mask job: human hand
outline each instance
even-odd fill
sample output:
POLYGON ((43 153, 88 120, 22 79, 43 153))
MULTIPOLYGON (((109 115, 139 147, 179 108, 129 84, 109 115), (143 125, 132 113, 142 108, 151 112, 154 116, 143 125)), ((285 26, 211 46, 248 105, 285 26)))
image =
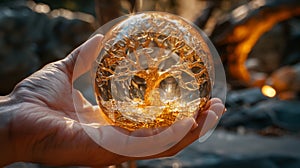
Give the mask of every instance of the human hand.
MULTIPOLYGON (((208 104, 207 110, 200 113, 196 120, 192 119, 185 120, 184 122, 192 124, 192 128, 177 144, 165 151, 151 156, 137 157, 122 156, 107 150, 100 146, 91 139, 83 128, 89 125, 82 126, 76 115, 72 95, 72 85, 75 62, 79 55, 83 55, 88 54, 96 57, 99 49, 98 45, 103 36, 97 35, 76 49, 68 56, 64 59, 47 65, 42 69, 25 79, 17 85, 11 94, 0 99, 0 117, 2 122, 4 119, 2 114, 7 114, 6 123, 2 128, 1 136, 5 137, 0 146, 6 147, 0 153, 1 158, 6 155, 5 160, 0 161, 0 165, 6 164, 18 161, 40 163, 50 165, 70 165, 99 166, 115 164, 130 160, 156 158, 170 156, 174 155, 203 135, 216 124, 217 118, 221 116, 224 110, 224 106, 219 99, 212 99, 208 104), (211 121, 209 125, 204 125, 205 121, 211 121)), ((89 66, 83 66, 82 69, 89 69, 89 66)), ((136 134, 140 134, 137 130, 136 134)))

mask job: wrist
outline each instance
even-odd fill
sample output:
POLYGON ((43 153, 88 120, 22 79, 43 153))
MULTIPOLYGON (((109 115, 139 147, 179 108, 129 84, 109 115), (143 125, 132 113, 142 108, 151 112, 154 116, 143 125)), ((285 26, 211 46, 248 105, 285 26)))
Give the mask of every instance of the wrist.
POLYGON ((12 139, 11 138, 11 124, 13 116, 13 112, 17 109, 13 99, 11 95, 7 95, 9 96, 0 96, 0 144, 0 149, 1 147, 0 154, 0 159, 1 157, 0 163, 0 167, 11 163, 15 161, 14 155, 15 151, 12 139))

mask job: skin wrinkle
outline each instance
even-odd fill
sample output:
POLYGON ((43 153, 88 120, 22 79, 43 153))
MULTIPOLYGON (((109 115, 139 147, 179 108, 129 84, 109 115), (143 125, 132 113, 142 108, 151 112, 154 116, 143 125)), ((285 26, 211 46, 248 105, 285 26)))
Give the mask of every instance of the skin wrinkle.
MULTIPOLYGON (((5 96, 1 97, 0 95, 0 138, 1 136, 0 142, 3 143, 6 145, 0 150, 2 150, 9 149, 9 145, 11 147, 10 151, 5 152, 5 154, 4 155, 0 153, 0 157, 2 159, 8 159, 7 162, 11 162, 15 161, 14 158, 6 158, 9 157, 12 153, 13 155, 16 148, 14 144, 12 143, 10 144, 5 144, 5 138, 9 141, 12 139, 13 134, 12 127, 12 123, 10 122, 13 117, 13 115, 12 111, 19 107, 18 106, 17 101, 13 99, 14 96, 10 94, 10 95, 5 96), (17 103, 12 106, 11 107, 11 102, 17 103), (1 156, 4 156, 4 158, 2 157, 1 156), (6 128, 7 126, 7 130, 6 128)), ((1 161, 0 163, 0 167, 2 167, 1 165, 1 161)))
MULTIPOLYGON (((65 74, 69 77, 68 78, 69 82, 71 83, 72 81, 72 77, 74 68, 76 61, 77 57, 76 59, 77 54, 78 56, 80 52, 80 48, 77 48, 76 50, 70 53, 69 57, 66 58, 62 60, 62 63, 63 65, 66 69, 67 72, 70 72, 65 74)), ((62 69, 63 72, 65 69, 62 69)))
POLYGON ((64 116, 64 121, 61 122, 63 123, 60 123, 64 126, 62 128, 66 131, 62 131, 58 133, 64 132, 68 132, 67 133, 66 135, 62 135, 62 142, 66 142, 64 141, 66 140, 70 137, 72 138, 69 141, 71 142, 77 138, 75 137, 80 137, 79 135, 79 131, 77 130, 82 130, 82 129, 78 122, 72 119, 65 117, 64 116))
POLYGON ((62 118, 65 120, 66 125, 68 129, 72 130, 73 126, 74 128, 75 120, 65 117, 62 118))
MULTIPOLYGON (((42 153, 38 155, 42 155, 48 152, 50 154, 55 150, 59 149, 61 145, 61 143, 68 143, 70 142, 77 137, 76 134, 78 134, 78 131, 75 131, 74 127, 71 128, 66 125, 66 123, 65 119, 60 118, 62 117, 57 116, 50 120, 51 119, 46 118, 45 120, 49 120, 49 122, 47 122, 47 125, 60 125, 62 126, 55 128, 57 129, 47 130, 48 134, 47 134, 42 137, 41 136, 40 143, 35 145, 37 145, 36 149, 37 148, 38 149, 42 148, 41 152, 42 153), (66 135, 56 136, 59 135, 63 132, 67 132, 68 134, 66 135), (54 141, 55 142, 61 142, 59 143, 50 143, 54 141), (59 139, 55 139, 58 137, 59 137, 59 139), (51 144, 49 147, 48 144, 51 144), (48 150, 51 149, 50 151, 48 150), (70 138, 71 136, 71 140, 70 138)), ((41 159, 36 158, 39 160, 41 159)), ((68 119, 71 120, 73 119, 68 119)))
MULTIPOLYGON (((90 156, 97 156, 98 154, 98 150, 104 150, 99 146, 98 145, 94 146, 94 145, 90 147, 85 145, 87 144, 91 144, 89 143, 82 143, 84 144, 81 144, 85 146, 81 146, 79 147, 85 149, 85 152, 83 153, 89 153, 90 156)), ((78 134, 78 136, 76 136, 76 140, 75 141, 79 139, 81 139, 79 140, 83 142, 85 141, 89 141, 91 140, 86 138, 86 135, 82 135, 85 134, 83 131, 79 131, 82 130, 82 127, 76 123, 75 127, 78 127, 78 131, 76 131, 76 134, 78 134)), ((88 164, 91 164, 95 166, 99 165, 99 162, 101 162, 101 158, 94 157, 94 160, 90 160, 88 164)), ((115 160, 116 162, 116 159, 111 159, 113 160, 109 161, 112 165, 115 160)), ((70 163, 72 161, 71 159, 70 163)), ((79 159, 78 162, 80 162, 79 159)))
POLYGON ((45 104, 47 103, 43 101, 42 95, 41 95, 38 93, 33 92, 29 89, 27 89, 31 87, 27 87, 26 84, 20 84, 18 85, 17 85, 14 92, 17 92, 16 96, 17 95, 16 99, 23 102, 27 102, 38 103, 38 104, 48 106, 45 104))
MULTIPOLYGON (((13 138, 13 133, 12 128, 13 124, 11 121, 8 125, 8 139, 10 142, 13 138)), ((12 149, 13 153, 16 153, 16 148, 17 150, 16 145, 16 144, 12 142, 12 149)), ((14 161, 13 159, 12 161, 14 161)), ((1 167, 1 163, 0 165, 1 167)))
MULTIPOLYGON (((55 107, 57 106, 53 106, 51 102, 54 102, 56 101, 54 100, 48 100, 50 99, 45 100, 45 96, 43 96, 48 94, 48 92, 49 92, 58 94, 62 94, 62 95, 70 93, 70 90, 66 91, 69 93, 55 93, 58 91, 54 89, 51 88, 56 88, 52 85, 60 83, 63 84, 69 80, 64 81, 65 79, 65 77, 58 77, 62 80, 58 80, 56 76, 56 75, 60 75, 63 73, 57 68, 59 64, 58 63, 56 67, 50 66, 46 66, 46 69, 50 69, 48 70, 50 71, 42 75, 41 74, 42 78, 37 78, 36 76, 38 75, 33 75, 28 79, 26 80, 25 84, 24 84, 18 87, 25 87, 25 91, 28 87, 31 91, 35 92, 37 87, 39 89, 41 89, 36 92, 42 92, 42 95, 38 95, 37 97, 42 100, 41 102, 50 102, 50 103, 47 104, 47 106, 56 110, 55 107), (32 81, 36 81, 35 80, 39 82, 37 83, 45 83, 49 85, 51 86, 44 87, 47 85, 34 85, 32 81), (49 81, 49 78, 53 79, 55 81, 49 81), (30 85, 32 85, 34 86, 30 88, 30 85), (49 77, 47 77, 46 78, 47 74, 49 77)), ((65 106, 61 106, 64 108, 65 108, 65 106)), ((29 95, 31 94, 26 94, 29 95)))
POLYGON ((53 137, 55 137, 58 131, 54 130, 50 130, 47 134, 39 138, 38 142, 33 144, 32 149, 34 151, 38 151, 33 153, 33 159, 38 161, 42 161, 43 155, 47 155, 49 149, 55 149, 55 146, 57 145, 53 145, 53 143, 48 143, 52 141, 53 141, 53 137), (51 144, 51 146, 49 145, 51 144))

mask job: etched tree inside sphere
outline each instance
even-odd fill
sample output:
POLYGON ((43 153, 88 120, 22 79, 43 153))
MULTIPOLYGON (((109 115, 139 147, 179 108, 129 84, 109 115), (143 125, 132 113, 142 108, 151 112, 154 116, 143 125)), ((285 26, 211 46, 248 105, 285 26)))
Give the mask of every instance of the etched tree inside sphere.
POLYGON ((133 15, 132 15, 112 27, 105 35, 99 56, 95 78, 95 91, 98 103, 108 120, 114 125, 131 130, 142 128, 152 128, 169 126, 178 120, 188 117, 195 117, 202 110, 211 96, 212 86, 212 80, 210 76, 213 70, 213 66, 210 51, 204 39, 198 29, 183 19, 177 16, 161 12, 147 12, 133 15))

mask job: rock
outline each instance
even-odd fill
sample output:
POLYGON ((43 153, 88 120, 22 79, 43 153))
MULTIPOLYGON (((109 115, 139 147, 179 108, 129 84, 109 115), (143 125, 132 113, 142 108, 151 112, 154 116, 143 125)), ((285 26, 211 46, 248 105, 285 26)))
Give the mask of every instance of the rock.
POLYGON ((274 168, 282 167, 293 168, 298 168, 300 165, 300 144, 299 137, 293 136, 275 137, 265 137, 254 134, 239 135, 220 129, 216 129, 209 139, 201 143, 195 142, 186 148, 176 156, 169 158, 148 160, 138 161, 137 163, 138 167, 163 167, 161 168, 170 167, 213 168, 221 167, 224 168, 237 168, 241 167, 250 168, 254 167, 263 168, 267 167, 274 168))
POLYGON ((248 106, 253 105, 263 100, 267 100, 267 97, 266 97, 261 93, 260 88, 250 88, 246 89, 233 91, 228 92, 226 100, 226 107, 231 107, 248 106))
MULTIPOLYGON (((236 103, 236 106, 232 106, 232 105, 227 108, 227 111, 222 118, 220 122, 220 127, 231 128, 236 128, 239 126, 243 126, 247 128, 255 129, 256 130, 263 129, 270 126, 274 126, 285 129, 285 130, 293 132, 300 132, 300 113, 298 109, 300 109, 300 105, 299 100, 285 100, 285 101, 277 99, 264 99, 250 106, 245 104, 245 102, 257 102, 253 99, 244 99, 238 98, 235 100, 239 100, 239 103, 236 103)), ((237 101, 229 100, 229 104, 237 101)), ((254 96, 250 96, 253 98, 254 96)))
POLYGON ((7 53, 6 57, 3 57, 0 62, 0 84, 1 82, 0 89, 1 93, 9 93, 13 88, 19 81, 37 70, 41 65, 40 61, 37 55, 31 50, 26 49, 22 48, 16 48, 13 50, 9 50, 11 51, 7 53))
POLYGON ((68 54, 74 49, 82 43, 87 40, 90 35, 95 31, 91 24, 77 19, 72 19, 70 20, 62 17, 52 18, 45 14, 35 12, 25 6, 14 6, 12 7, 0 7, 0 84, 0 95, 4 95, 9 93, 17 83, 46 64, 53 61, 64 58, 68 54))

